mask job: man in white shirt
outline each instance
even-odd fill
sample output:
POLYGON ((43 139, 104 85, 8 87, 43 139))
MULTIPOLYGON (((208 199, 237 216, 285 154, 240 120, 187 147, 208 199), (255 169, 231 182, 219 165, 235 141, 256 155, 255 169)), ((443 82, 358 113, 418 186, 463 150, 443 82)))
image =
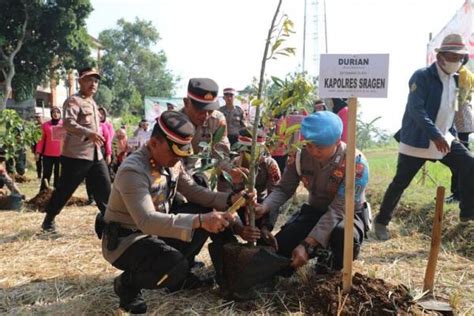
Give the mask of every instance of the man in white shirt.
POLYGON ((461 66, 462 61, 468 51, 460 35, 451 33, 444 38, 440 48, 436 49, 437 55, 437 61, 430 66, 416 71, 409 81, 410 90, 401 128, 394 137, 400 142, 396 174, 386 192, 374 225, 376 235, 379 240, 386 240, 390 238, 387 228, 396 207, 404 191, 418 171, 427 160, 434 161, 439 161, 454 170, 461 172, 464 176, 460 181, 460 221, 467 221, 474 220, 474 160, 474 156, 455 138, 456 132, 453 127, 454 116, 456 109, 456 102, 457 72, 461 66))

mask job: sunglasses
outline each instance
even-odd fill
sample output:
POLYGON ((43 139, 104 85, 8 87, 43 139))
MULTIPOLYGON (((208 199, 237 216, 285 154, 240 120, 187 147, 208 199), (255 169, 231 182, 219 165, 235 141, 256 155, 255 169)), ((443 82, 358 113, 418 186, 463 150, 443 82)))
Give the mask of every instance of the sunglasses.
POLYGON ((230 93, 225 93, 224 96, 227 97, 233 97, 234 95, 230 93))

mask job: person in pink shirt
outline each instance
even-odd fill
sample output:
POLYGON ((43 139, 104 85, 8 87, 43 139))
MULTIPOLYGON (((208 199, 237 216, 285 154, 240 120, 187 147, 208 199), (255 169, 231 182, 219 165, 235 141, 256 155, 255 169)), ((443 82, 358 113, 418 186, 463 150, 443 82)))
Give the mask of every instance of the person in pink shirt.
POLYGON ((342 134, 341 139, 343 142, 347 142, 347 122, 348 112, 347 99, 332 99, 333 103, 333 106, 332 111, 340 117, 343 123, 343 130, 342 134))
POLYGON ((52 107, 50 112, 52 119, 42 124, 41 128, 42 130, 42 136, 36 147, 36 153, 37 157, 42 156, 43 164, 43 172, 41 180, 40 191, 46 189, 50 182, 51 176, 54 170, 54 187, 57 188, 60 170, 60 158, 62 149, 63 133, 61 115, 61 110, 57 107, 52 107))
POLYGON ((101 128, 105 139, 104 147, 107 165, 110 165, 111 161, 112 149, 112 140, 115 134, 113 126, 111 122, 107 120, 107 112, 105 108, 101 107, 97 110, 99 111, 100 121, 101 128))
POLYGON ((277 163, 279 167, 281 174, 282 174, 285 168, 288 157, 287 151, 287 147, 285 143, 285 134, 281 132, 281 127, 283 123, 286 119, 284 115, 282 115, 274 121, 275 127, 275 135, 277 135, 276 143, 274 145, 270 150, 271 156, 277 163))

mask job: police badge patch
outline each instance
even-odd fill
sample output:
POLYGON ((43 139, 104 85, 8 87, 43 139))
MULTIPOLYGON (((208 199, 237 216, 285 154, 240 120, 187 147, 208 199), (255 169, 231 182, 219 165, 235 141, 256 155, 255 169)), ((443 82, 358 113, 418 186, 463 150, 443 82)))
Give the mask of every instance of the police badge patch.
POLYGON ((410 87, 410 92, 412 93, 416 91, 417 87, 416 83, 413 83, 410 87))

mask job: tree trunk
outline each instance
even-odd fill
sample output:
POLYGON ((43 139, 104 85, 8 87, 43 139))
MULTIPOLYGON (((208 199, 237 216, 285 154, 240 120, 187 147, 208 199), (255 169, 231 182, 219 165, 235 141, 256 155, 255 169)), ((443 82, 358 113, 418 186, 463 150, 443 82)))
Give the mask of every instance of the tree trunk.
POLYGON ((12 85, 11 87, 13 76, 14 78, 15 73, 14 69, 14 65, 9 65, 10 69, 11 70, 7 73, 3 72, 5 79, 5 85, 3 93, 4 93, 4 96, 2 104, 0 106, 0 111, 6 109, 7 103, 8 100, 11 95, 12 91, 12 85))
MULTIPOLYGON (((255 185, 256 169, 257 164, 256 149, 257 132, 258 128, 258 123, 260 119, 260 103, 258 103, 256 107, 256 113, 255 118, 253 123, 252 136, 252 140, 249 178, 248 189, 253 190, 255 185)), ((261 66, 260 77, 257 96, 257 99, 260 100, 262 96, 263 87, 266 64, 268 53, 269 48, 271 41, 272 35, 277 17, 283 0, 279 0, 271 25, 269 29, 266 42, 263 56, 261 66)), ((252 204, 249 207, 249 221, 251 226, 255 228, 255 210, 252 204)))
POLYGON ((7 62, 8 62, 8 66, 2 69, 5 80, 4 98, 2 104, 0 104, 0 110, 4 110, 6 107, 8 98, 12 92, 12 80, 15 74, 14 58, 20 50, 24 42, 26 34, 27 26, 29 18, 28 8, 27 10, 26 4, 24 4, 25 14, 25 18, 24 22, 22 26, 22 32, 21 37, 18 41, 16 46, 14 50, 7 56, 2 47, 0 47, 0 57, 7 62), (6 70, 6 69, 8 69, 8 74, 6 70))

